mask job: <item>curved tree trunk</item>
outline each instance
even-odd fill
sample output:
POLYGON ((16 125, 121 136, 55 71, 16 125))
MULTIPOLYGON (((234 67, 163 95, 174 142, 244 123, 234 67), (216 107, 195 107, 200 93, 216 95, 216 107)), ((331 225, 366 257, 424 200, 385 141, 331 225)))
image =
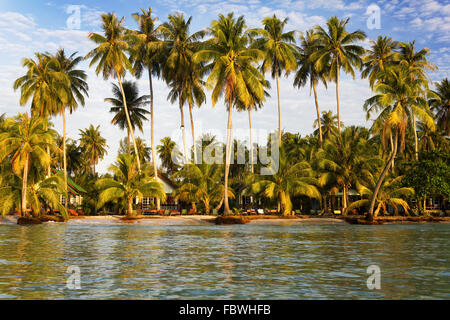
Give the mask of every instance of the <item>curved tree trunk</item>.
POLYGON ((130 119, 125 95, 123 88, 121 79, 120 75, 117 75, 119 84, 121 90, 124 107, 127 121, 129 130, 132 138, 135 152, 137 161, 138 168, 139 174, 141 171, 141 166, 136 141, 130 119))
POLYGON ((339 135, 341 132, 341 126, 340 113, 340 109, 339 90, 339 74, 340 70, 339 63, 339 59, 340 58, 336 57, 337 60, 336 65, 337 70, 336 71, 336 95, 337 107, 338 125, 339 135))
POLYGON ((374 215, 374 210, 375 204, 379 190, 380 190, 382 183, 389 169, 392 165, 392 162, 396 155, 398 146, 398 132, 396 132, 394 138, 394 148, 389 159, 384 168, 378 180, 373 193, 372 196, 370 203, 369 211, 367 215, 367 220, 372 221, 373 221, 374 215))
MULTIPOLYGON (((392 132, 390 132, 390 138, 391 152, 393 152, 394 146, 393 138, 392 136, 392 132)), ((395 157, 392 161, 392 171, 394 174, 395 161, 395 157)))
POLYGON ((189 103, 189 109, 191 128, 192 133, 193 149, 193 155, 194 163, 197 164, 197 154, 196 145, 195 132, 193 116, 192 109, 192 105, 193 104, 189 103))
POLYGON ((229 206, 228 197, 228 182, 230 166, 231 149, 232 141, 232 103, 233 99, 230 97, 229 101, 228 116, 227 131, 226 154, 225 164, 224 191, 224 215, 229 215, 231 214, 229 206))
POLYGON ((251 110, 252 109, 248 108, 249 126, 250 131, 249 135, 250 143, 250 159, 251 169, 251 173, 254 173, 254 162, 253 147, 252 130, 251 110))
POLYGON ((412 112, 413 128, 414 132, 415 148, 415 160, 418 161, 418 139, 416 126, 416 122, 414 114, 414 112, 412 112))
POLYGON ((279 81, 279 77, 278 72, 279 74, 278 65, 277 63, 276 65, 276 77, 277 89, 278 107, 278 136, 279 144, 281 144, 281 135, 282 137, 281 130, 281 105, 280 98, 279 81))
MULTIPOLYGON (((155 181, 158 181, 158 176, 156 158, 156 149, 154 139, 154 99, 153 88, 151 70, 151 66, 148 66, 149 79, 150 95, 150 103, 151 125, 151 141, 152 159, 153 163, 154 177, 155 181)), ((158 212, 160 209, 160 200, 157 196, 156 200, 156 204, 158 212)))
POLYGON ((323 139, 321 123, 320 111, 319 109, 317 92, 316 87, 316 83, 314 80, 312 83, 314 95, 316 109, 318 124, 319 131, 319 135, 320 143, 321 147, 323 147, 323 139))
POLYGON ((66 125, 65 112, 65 108, 64 106, 62 110, 63 126, 63 160, 64 176, 64 180, 65 186, 64 184, 65 196, 65 205, 66 211, 68 208, 68 184, 67 165, 66 146, 66 125))
POLYGON ((26 153, 25 158, 24 169, 23 173, 22 186, 22 197, 21 212, 21 216, 23 216, 26 214, 27 210, 27 184, 29 165, 29 153, 26 153))

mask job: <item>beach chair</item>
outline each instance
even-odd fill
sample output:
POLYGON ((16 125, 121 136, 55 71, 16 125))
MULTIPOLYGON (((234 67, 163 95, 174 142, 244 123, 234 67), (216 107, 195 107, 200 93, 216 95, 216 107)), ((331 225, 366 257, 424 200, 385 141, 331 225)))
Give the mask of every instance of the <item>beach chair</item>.
POLYGON ((186 215, 187 213, 187 209, 182 209, 181 214, 182 215, 186 215))
POLYGON ((263 209, 257 209, 257 213, 260 215, 264 215, 264 213, 265 213, 263 209))
POLYGON ((164 216, 169 216, 170 214, 170 210, 165 210, 164 212, 164 216))
POLYGON ((341 215, 341 210, 334 210, 334 214, 337 215, 341 215))
POLYGON ((301 211, 299 210, 295 210, 295 214, 300 215, 301 213, 301 211))

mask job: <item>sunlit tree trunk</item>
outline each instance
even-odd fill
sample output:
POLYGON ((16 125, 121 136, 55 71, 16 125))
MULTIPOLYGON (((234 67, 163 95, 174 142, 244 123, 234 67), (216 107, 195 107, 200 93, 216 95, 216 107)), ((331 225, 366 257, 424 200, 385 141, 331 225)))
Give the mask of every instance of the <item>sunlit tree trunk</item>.
POLYGON ((339 59, 340 58, 336 57, 336 69, 337 67, 336 74, 336 95, 337 107, 338 125, 339 135, 341 132, 341 127, 340 112, 340 108, 339 89, 339 76, 340 70, 339 63, 339 59))
MULTIPOLYGON (((151 143, 152 157, 153 165, 154 177, 155 181, 158 181, 158 176, 156 158, 156 150, 154 138, 154 95, 153 91, 152 76, 151 67, 149 64, 148 69, 149 78, 150 96, 150 105, 151 127, 151 143)), ((156 200, 156 204, 157 210, 160 210, 160 200, 157 196, 156 200)))
POLYGON ((416 126, 416 122, 415 118, 414 113, 412 113, 413 127, 414 132, 415 148, 415 160, 418 161, 418 139, 416 126))
POLYGON ((65 196, 65 205, 66 211, 68 208, 68 186, 67 167, 66 147, 66 126, 65 111, 65 107, 62 108, 63 128, 63 160, 64 176, 64 180, 65 186, 64 184, 65 196))
POLYGON ((27 152, 25 156, 25 160, 24 167, 22 183, 22 193, 21 216, 25 215, 27 211, 27 185, 29 166, 29 153, 27 152))
POLYGON ((193 147, 193 155, 194 163, 197 164, 197 154, 196 145, 195 132, 193 116, 192 109, 192 105, 193 104, 189 103, 189 107, 190 119, 192 135, 193 147))
POLYGON ((278 136, 279 144, 281 144, 281 138, 282 134, 281 131, 281 105, 280 98, 279 79, 279 74, 278 76, 279 71, 277 62, 275 62, 276 66, 276 77, 277 89, 278 107, 278 136))
POLYGON ((133 197, 129 197, 128 200, 128 207, 127 214, 129 217, 133 216, 133 208, 132 203, 133 205, 133 199, 134 199, 133 197))
POLYGON ((118 80, 122 95, 123 102, 127 121, 129 130, 132 138, 136 157, 138 168, 139 173, 141 172, 141 168, 138 150, 137 147, 136 141, 130 119, 125 95, 123 88, 121 79, 120 75, 117 75, 118 80))
POLYGON ((232 134, 232 104, 233 100, 231 96, 231 94, 229 100, 228 116, 227 131, 226 154, 225 166, 224 189, 224 215, 229 215, 231 214, 229 206, 228 197, 228 185, 231 156, 232 134))
POLYGON ((183 142, 184 152, 184 157, 185 163, 186 165, 189 161, 188 160, 188 155, 186 139, 185 126, 184 120, 184 116, 183 105, 181 97, 181 90, 179 93, 179 104, 181 120, 181 125, 183 142))
POLYGON ((312 81, 313 85, 313 89, 315 101, 316 110, 318 123, 319 134, 320 144, 322 148, 323 146, 323 140, 321 123, 320 110, 319 112, 318 98, 316 88, 316 82, 314 81, 312 81))
POLYGON ((249 126, 250 131, 249 135, 250 141, 250 159, 251 169, 251 173, 254 173, 254 161, 253 148, 252 131, 252 127, 251 112, 251 108, 248 108, 249 126))

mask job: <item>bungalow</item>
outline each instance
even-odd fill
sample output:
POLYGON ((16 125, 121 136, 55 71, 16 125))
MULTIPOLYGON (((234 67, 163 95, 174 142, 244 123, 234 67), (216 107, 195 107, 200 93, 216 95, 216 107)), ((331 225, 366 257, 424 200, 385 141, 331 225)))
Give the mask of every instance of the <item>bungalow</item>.
MULTIPOLYGON (((83 199, 83 195, 87 193, 87 191, 82 187, 76 183, 69 177, 67 177, 68 191, 68 200, 69 205, 77 208, 81 206, 82 204, 83 199)), ((61 195, 60 198, 60 203, 65 206, 66 200, 65 195, 61 195)), ((52 169, 52 173, 62 176, 64 175, 62 171, 56 171, 52 169)))
MULTIPOLYGON (((171 181, 166 175, 159 171, 158 172, 157 181, 161 183, 166 194, 166 198, 165 202, 161 203, 160 206, 162 210, 179 210, 179 205, 178 201, 174 198, 173 193, 177 187, 174 182, 171 181)), ((156 208, 156 199, 151 197, 146 197, 145 194, 142 199, 141 206, 141 210, 148 210, 156 208)))

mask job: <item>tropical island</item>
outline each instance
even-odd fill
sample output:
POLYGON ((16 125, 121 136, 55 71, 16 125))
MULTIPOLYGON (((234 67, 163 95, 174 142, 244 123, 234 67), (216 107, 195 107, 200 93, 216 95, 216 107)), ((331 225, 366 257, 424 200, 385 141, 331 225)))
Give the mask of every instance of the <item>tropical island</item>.
POLYGON ((132 15, 138 26, 136 30, 126 29, 123 18, 111 13, 101 15, 103 33, 89 33, 89 38, 97 47, 83 56, 60 49, 56 52, 37 52, 35 56, 23 59, 23 72, 11 86, 21 94, 19 104, 30 109, 10 118, 3 115, 0 119, 0 210, 3 217, 17 216, 21 223, 81 220, 94 216, 105 216, 117 221, 188 219, 194 217, 203 223, 248 223, 253 221, 325 219, 372 224, 387 222, 449 221, 450 171, 449 113, 450 103, 450 86, 448 78, 434 84, 427 73, 438 68, 427 58, 431 50, 417 47, 415 42, 404 43, 386 36, 380 36, 367 47, 362 46, 366 36, 362 30, 348 30, 349 19, 330 18, 325 25, 306 30, 286 30, 287 19, 280 19, 275 15, 262 19, 260 28, 247 29, 244 16, 219 15, 207 29, 190 33, 191 18, 178 13, 168 16, 165 22, 159 23, 151 8, 132 15), (106 174, 99 174, 95 167, 107 152, 108 138, 102 137, 99 128, 92 125, 80 131, 79 137, 67 137, 66 130, 69 116, 84 104, 89 95, 86 71, 77 66, 86 59, 99 77, 113 82, 110 97, 104 96, 112 114, 112 123, 126 132, 115 161, 106 174), (283 98, 280 92, 279 77, 295 74, 292 90, 311 90, 317 117, 311 120, 317 130, 308 136, 282 131, 283 98), (377 117, 369 127, 348 126, 341 120, 339 83, 341 74, 355 75, 358 71, 369 83, 373 93, 361 107, 368 117, 377 117), (154 110, 154 78, 163 79, 170 89, 168 101, 179 106, 183 143, 180 148, 170 137, 155 142, 154 124, 158 117, 154 110), (205 103, 209 94, 213 105, 222 99, 228 111, 227 138, 225 144, 209 133, 196 137, 192 109, 205 103), (269 99, 278 99, 278 130, 268 136, 266 146, 252 142, 252 113, 264 111, 264 103, 269 99), (244 143, 233 138, 233 111, 247 113, 251 140, 244 143), (336 112, 321 110, 317 87, 322 85, 330 90, 335 89, 336 112), (149 94, 141 95, 134 80, 125 80, 126 73, 137 79, 148 76, 149 94), (145 121, 151 121, 151 133, 147 139, 135 138, 136 129, 142 131, 145 121), (187 146, 184 115, 188 108, 193 146, 187 146), (57 114, 63 117, 63 132, 55 132, 52 121, 57 114), (257 154, 268 154, 268 163, 257 162, 257 154), (216 160, 212 164, 204 158, 207 151, 216 160), (267 91, 276 86, 277 98, 271 97, 267 91), (260 174, 266 168, 271 174, 260 174))

